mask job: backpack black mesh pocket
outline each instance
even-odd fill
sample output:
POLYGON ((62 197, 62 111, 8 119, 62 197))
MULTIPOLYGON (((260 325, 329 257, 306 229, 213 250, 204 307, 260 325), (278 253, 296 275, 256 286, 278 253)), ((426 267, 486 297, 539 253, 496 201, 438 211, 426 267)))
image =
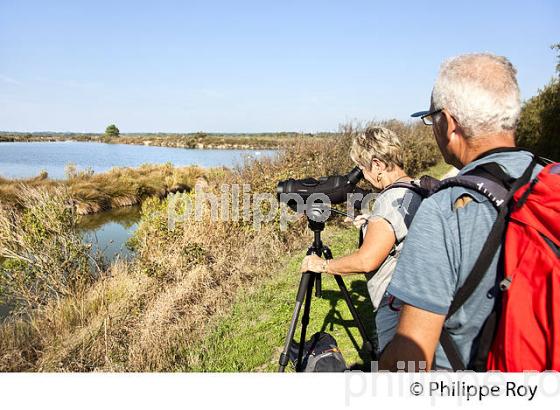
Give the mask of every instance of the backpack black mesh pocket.
MULTIPOLYGON (((333 336, 325 332, 317 332, 305 343, 303 351, 302 372, 342 372, 348 369, 344 359, 333 336)), ((298 346, 297 342, 292 342, 290 353, 290 358, 293 363, 297 362, 298 346)))

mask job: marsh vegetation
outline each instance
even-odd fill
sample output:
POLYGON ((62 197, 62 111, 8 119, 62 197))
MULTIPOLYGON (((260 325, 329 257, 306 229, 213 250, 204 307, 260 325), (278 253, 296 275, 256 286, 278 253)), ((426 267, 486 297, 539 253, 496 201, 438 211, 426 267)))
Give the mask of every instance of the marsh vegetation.
MULTIPOLYGON (((348 151, 354 127, 346 127, 330 138, 297 140, 276 158, 255 159, 236 169, 189 169, 182 172, 170 167, 145 168, 133 174, 117 171, 110 176, 80 175, 68 179, 68 186, 31 184, 23 191, 12 194, 14 198, 26 198, 29 192, 40 192, 41 200, 21 201, 19 214, 3 204, 1 218, 6 227, 0 249, 0 255, 8 259, 2 264, 3 294, 17 301, 18 307, 0 328, 0 368, 7 370, 89 371, 94 370, 174 370, 213 369, 204 363, 205 347, 218 320, 229 312, 234 301, 247 292, 258 289, 281 272, 287 259, 300 253, 310 239, 304 220, 293 222, 287 231, 280 231, 276 219, 255 229, 251 221, 212 221, 209 209, 205 209, 202 220, 182 222, 172 232, 167 229, 168 198, 159 186, 170 188, 181 182, 189 185, 203 174, 210 192, 218 192, 221 184, 250 184, 254 192, 274 192, 278 179, 345 172, 352 166, 348 151), (83 198, 97 198, 110 204, 113 198, 140 196, 147 185, 151 194, 142 202, 141 219, 134 235, 135 258, 130 261, 119 260, 106 267, 90 271, 83 269, 89 260, 74 259, 74 255, 85 255, 75 227, 77 216, 69 204, 80 192, 83 198), (54 271, 63 273, 60 288, 49 282, 49 293, 41 291, 45 277, 54 271), (46 220, 39 224, 28 216, 40 213, 46 220), (118 189, 110 186, 112 181, 121 181, 118 189), (14 231, 14 219, 20 227, 14 231), (49 261, 40 264, 36 259, 49 261), (22 242, 14 238, 27 238, 22 242)), ((407 148, 407 165, 414 174, 436 163, 441 159, 427 129, 392 122, 384 125, 401 128, 407 148)), ((196 195, 194 190, 177 195, 196 195)), ((347 229, 334 222, 335 229, 347 229)))

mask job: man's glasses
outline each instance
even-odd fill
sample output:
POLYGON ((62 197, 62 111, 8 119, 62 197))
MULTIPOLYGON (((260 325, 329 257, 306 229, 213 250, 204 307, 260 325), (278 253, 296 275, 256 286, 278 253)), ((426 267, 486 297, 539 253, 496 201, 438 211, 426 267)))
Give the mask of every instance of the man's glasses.
POLYGON ((433 116, 443 111, 443 109, 437 109, 421 116, 420 118, 423 122, 425 125, 429 126, 433 125, 434 121, 433 120, 433 116))

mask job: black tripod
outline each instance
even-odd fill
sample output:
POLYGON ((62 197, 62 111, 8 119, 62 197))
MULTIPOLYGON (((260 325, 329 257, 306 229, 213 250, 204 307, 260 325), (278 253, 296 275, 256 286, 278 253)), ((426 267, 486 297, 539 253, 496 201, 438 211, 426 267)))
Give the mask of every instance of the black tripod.
MULTIPOLYGON (((315 272, 307 271, 302 274, 296 298, 296 302, 289 329, 285 341, 284 348, 280 356, 279 363, 279 372, 283 372, 289 361, 288 353, 294 336, 301 308, 304 304, 304 309, 302 319, 302 326, 296 366, 296 371, 300 372, 302 368, 303 353, 306 335, 307 327, 309 323, 311 301, 314 283, 316 287, 316 296, 321 298, 321 274, 315 272)), ((342 278, 339 274, 334 276, 363 340, 365 349, 371 358, 373 358, 373 345, 367 335, 365 328, 351 299, 350 295, 342 278)), ((315 254, 319 256, 323 256, 327 259, 332 259, 332 254, 329 248, 322 243, 321 237, 321 233, 324 229, 326 223, 314 221, 308 217, 308 225, 314 234, 314 241, 307 251, 307 255, 315 254)))

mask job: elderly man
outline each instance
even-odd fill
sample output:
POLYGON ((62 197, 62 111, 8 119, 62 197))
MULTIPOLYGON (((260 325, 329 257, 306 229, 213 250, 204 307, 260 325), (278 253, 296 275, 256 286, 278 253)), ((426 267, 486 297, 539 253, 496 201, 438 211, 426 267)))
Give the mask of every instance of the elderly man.
MULTIPOLYGON (((465 367, 469 367, 477 351, 481 329, 494 308, 499 255, 498 251, 474 292, 455 313, 447 317, 452 302, 471 271, 497 216, 497 211, 486 197, 478 192, 462 187, 454 187, 440 191, 423 201, 410 228, 388 292, 403 303, 396 335, 384 351, 379 364, 380 368, 392 370, 402 369, 398 362, 416 365, 414 370, 431 369, 435 358, 436 368, 451 369, 451 365, 439 342, 442 329, 445 326, 465 367)), ((416 115, 421 116, 425 124, 433 127, 433 133, 446 162, 460 169, 460 176, 485 163, 497 163, 503 172, 513 178, 519 178, 533 160, 531 153, 515 148, 514 133, 520 112, 520 96, 515 69, 507 59, 490 54, 467 54, 444 62, 433 88, 430 110, 416 115)), ((534 174, 542 168, 536 166, 534 174)))

